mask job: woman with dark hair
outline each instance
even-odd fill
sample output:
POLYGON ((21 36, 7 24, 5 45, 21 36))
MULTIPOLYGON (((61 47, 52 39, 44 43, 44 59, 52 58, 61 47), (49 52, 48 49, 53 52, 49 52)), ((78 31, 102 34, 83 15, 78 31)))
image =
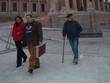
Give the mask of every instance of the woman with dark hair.
POLYGON ((17 52, 17 67, 16 65, 17 68, 21 66, 22 64, 22 58, 24 63, 25 62, 26 62, 27 57, 23 50, 23 47, 22 42, 24 38, 25 22, 24 24, 22 17, 18 16, 16 17, 15 18, 15 22, 13 26, 12 36, 16 46, 17 52))

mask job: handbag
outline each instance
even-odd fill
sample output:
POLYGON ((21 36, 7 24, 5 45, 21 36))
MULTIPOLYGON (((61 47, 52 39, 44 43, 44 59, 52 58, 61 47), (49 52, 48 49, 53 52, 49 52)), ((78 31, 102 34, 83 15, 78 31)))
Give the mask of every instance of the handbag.
POLYGON ((37 46, 36 47, 36 57, 40 57, 46 53, 46 43, 43 43, 37 46))

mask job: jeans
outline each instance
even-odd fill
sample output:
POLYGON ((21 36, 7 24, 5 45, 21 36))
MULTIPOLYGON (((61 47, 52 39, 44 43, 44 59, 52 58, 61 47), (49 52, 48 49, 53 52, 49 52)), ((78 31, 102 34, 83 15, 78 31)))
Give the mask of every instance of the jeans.
POLYGON ((23 50, 23 45, 22 47, 21 41, 15 41, 15 43, 17 51, 17 64, 19 67, 22 63, 22 59, 26 59, 27 57, 23 50))
POLYGON ((74 55, 74 58, 79 58, 79 48, 78 50, 79 43, 79 39, 77 38, 71 38, 73 39, 69 39, 70 44, 74 55))

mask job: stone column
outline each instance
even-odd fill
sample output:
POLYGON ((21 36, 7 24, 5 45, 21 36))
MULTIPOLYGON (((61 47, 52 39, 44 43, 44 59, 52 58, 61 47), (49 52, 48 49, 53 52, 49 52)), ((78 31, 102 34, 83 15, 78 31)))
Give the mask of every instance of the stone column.
POLYGON ((18 12, 21 16, 22 12, 22 2, 23 1, 19 0, 18 4, 17 8, 18 6, 18 12))
POLYGON ((70 0, 65 0, 65 6, 67 10, 70 10, 69 1, 70 0))
POLYGON ((41 5, 40 0, 38 0, 38 4, 37 2, 38 6, 38 8, 37 8, 39 16, 41 12, 41 5))
POLYGON ((104 0, 102 0, 102 3, 103 11, 105 11, 105 4, 104 0))
POLYGON ((106 5, 105 9, 107 12, 109 8, 108 7, 108 0, 105 0, 105 7, 106 5))
POLYGON ((76 0, 73 0, 74 8, 74 10, 78 11, 77 10, 77 4, 76 0))
POLYGON ((101 9, 100 4, 100 0, 97 0, 98 9, 100 12, 101 9))
POLYGON ((83 0, 81 0, 81 6, 83 9, 84 11, 84 4, 83 0))
MULTIPOLYGON (((95 0, 92 0, 93 5, 93 9, 95 9, 95 0)), ((96 0, 96 1, 97 1, 98 0, 96 0)))
POLYGON ((50 3, 49 5, 49 0, 47 0, 47 10, 49 13, 50 3))
POLYGON ((32 1, 31 3, 32 0, 28 0, 28 12, 31 13, 32 11, 32 4, 31 6, 32 1))
POLYGON ((8 13, 10 17, 11 15, 11 1, 10 0, 6 1, 8 2, 8 13))
POLYGON ((84 8, 85 11, 87 11, 87 1, 89 0, 83 0, 84 8))

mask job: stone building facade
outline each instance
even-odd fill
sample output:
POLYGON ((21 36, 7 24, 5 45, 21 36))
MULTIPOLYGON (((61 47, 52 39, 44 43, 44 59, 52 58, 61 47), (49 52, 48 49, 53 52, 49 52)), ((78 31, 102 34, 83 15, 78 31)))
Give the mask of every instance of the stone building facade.
MULTIPOLYGON (((86 11, 87 9, 87 5, 90 0, 0 0, 0 17, 7 16, 5 17, 9 16, 7 17, 12 17, 16 15, 24 15, 24 13, 29 12, 33 13, 35 15, 40 15, 47 14, 50 10, 52 7, 55 11, 59 12, 57 11, 61 11, 62 8, 64 8, 68 10, 81 11, 86 11)), ((93 6, 96 10, 100 11, 104 11, 105 9, 104 4, 104 0, 91 0, 93 4, 93 6)))

